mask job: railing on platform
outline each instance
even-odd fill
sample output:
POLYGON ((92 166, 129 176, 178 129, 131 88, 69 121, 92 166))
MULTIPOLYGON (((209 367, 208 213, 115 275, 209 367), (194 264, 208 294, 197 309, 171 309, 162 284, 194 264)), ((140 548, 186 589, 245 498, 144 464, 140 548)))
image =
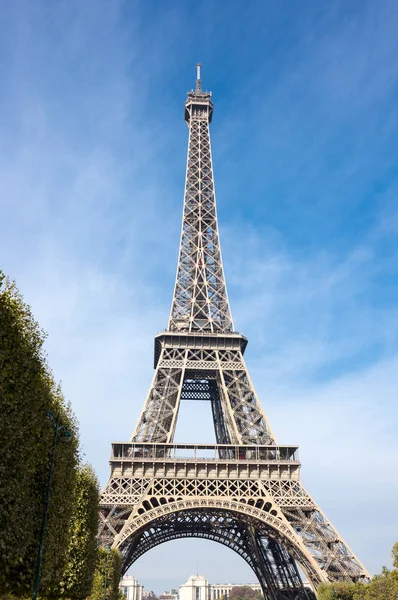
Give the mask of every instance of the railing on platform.
POLYGON ((111 460, 122 460, 183 461, 206 461, 211 462, 231 461, 266 462, 299 462, 298 446, 248 445, 171 444, 135 443, 127 443, 117 442, 112 444, 112 455, 111 460))

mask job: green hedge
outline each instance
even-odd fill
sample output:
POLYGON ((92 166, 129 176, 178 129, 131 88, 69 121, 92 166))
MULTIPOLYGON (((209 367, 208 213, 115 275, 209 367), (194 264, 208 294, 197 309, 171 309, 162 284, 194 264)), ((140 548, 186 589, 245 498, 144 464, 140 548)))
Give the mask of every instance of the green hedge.
POLYGON ((80 599, 88 597, 91 593, 97 560, 97 542, 99 499, 99 486, 97 478, 93 470, 89 465, 85 465, 77 471, 75 483, 73 511, 69 529, 69 540, 66 565, 60 585, 60 595, 73 599, 80 599))
POLYGON ((119 586, 121 574, 121 556, 119 550, 99 548, 97 554, 97 561, 92 591, 90 596, 90 600, 104 600, 105 582, 106 580, 106 600, 119 600, 119 586))
POLYGON ((44 548, 41 576, 40 596, 53 599, 70 591, 70 597, 85 598, 90 592, 95 552, 95 537, 97 526, 98 486, 94 474, 88 467, 78 470, 79 458, 79 440, 77 423, 70 406, 65 401, 49 370, 43 348, 45 336, 16 287, 0 271, 0 413, 3 417, 0 435, 0 594, 13 594, 19 597, 31 595, 43 516, 45 492, 49 473, 55 426, 47 414, 59 415, 60 421, 73 434, 69 443, 58 442, 56 449, 55 463, 44 548), (77 565, 79 553, 86 555, 80 568, 86 574, 79 580, 79 574, 71 576, 71 562, 77 565))

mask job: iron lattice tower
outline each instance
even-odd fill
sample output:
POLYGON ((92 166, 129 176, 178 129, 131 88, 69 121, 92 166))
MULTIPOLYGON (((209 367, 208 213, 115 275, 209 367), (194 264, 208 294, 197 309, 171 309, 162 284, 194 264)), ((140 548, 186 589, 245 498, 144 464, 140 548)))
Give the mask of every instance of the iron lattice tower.
POLYGON ((301 484, 298 447, 278 445, 259 402, 244 360, 247 339, 234 329, 225 283, 218 230, 209 127, 213 112, 211 93, 202 90, 198 64, 196 89, 188 93, 185 105, 185 117, 189 130, 188 153, 181 239, 175 287, 167 330, 155 336, 155 372, 147 398, 130 442, 112 444, 111 476, 102 494, 100 516, 100 542, 118 547, 122 554, 124 572, 145 552, 165 541, 187 537, 201 537, 219 542, 233 549, 247 561, 260 581, 266 600, 293 600, 313 597, 313 593, 302 584, 299 565, 314 589, 322 582, 344 580, 356 581, 369 579, 368 573, 301 484), (213 445, 173 444, 180 401, 205 399, 211 403, 217 443, 213 445))

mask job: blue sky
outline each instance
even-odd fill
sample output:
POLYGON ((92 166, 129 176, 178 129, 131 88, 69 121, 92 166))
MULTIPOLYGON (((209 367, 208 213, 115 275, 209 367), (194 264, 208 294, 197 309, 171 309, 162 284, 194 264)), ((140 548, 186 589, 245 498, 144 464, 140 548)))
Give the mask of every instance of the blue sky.
MULTIPOLYGON (((106 482, 111 441, 130 438, 152 376, 153 335, 167 325, 176 266, 182 205, 187 133, 183 118, 184 95, 194 84, 196 61, 203 62, 203 86, 213 91, 215 107, 212 129, 213 156, 224 263, 235 326, 250 338, 246 358, 258 393, 279 442, 300 444, 303 483, 371 572, 390 562, 389 550, 398 537, 398 440, 398 282, 398 166, 397 162, 398 122, 398 6, 395 0, 371 0, 234 1, 70 1, 62 3, 17 1, 1 3, 0 32, 0 180, 0 266, 15 280, 48 335, 48 359, 79 419, 84 453, 97 470, 102 485, 106 482)), ((209 542, 186 540, 163 545, 138 560, 133 571, 147 588, 157 591, 183 583, 197 568, 213 582, 255 580, 245 563, 230 551, 209 542)), ((206 406, 183 406, 176 439, 180 441, 210 441, 213 435, 206 406)))

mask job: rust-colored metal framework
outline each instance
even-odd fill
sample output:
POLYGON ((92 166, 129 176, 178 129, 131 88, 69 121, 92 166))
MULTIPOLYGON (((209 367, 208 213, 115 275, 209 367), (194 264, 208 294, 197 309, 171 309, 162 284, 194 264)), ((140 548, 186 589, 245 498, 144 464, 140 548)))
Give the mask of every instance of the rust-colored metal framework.
POLYGON ((124 572, 141 555, 160 543, 184 537, 201 537, 222 543, 240 554, 252 568, 261 583, 266 600, 295 600, 314 597, 303 585, 297 565, 304 571, 314 589, 322 582, 342 580, 367 580, 369 574, 300 483, 300 466, 297 447, 278 446, 257 396, 244 360, 247 339, 234 329, 225 282, 218 231, 209 128, 213 111, 211 93, 202 91, 198 64, 196 89, 188 93, 184 115, 189 129, 188 154, 181 240, 175 287, 168 329, 155 337, 155 372, 147 398, 130 442, 112 444, 111 476, 102 494, 101 507, 100 542, 121 549, 124 572), (212 407, 217 445, 175 445, 173 441, 180 403, 186 400, 208 400, 212 407))

